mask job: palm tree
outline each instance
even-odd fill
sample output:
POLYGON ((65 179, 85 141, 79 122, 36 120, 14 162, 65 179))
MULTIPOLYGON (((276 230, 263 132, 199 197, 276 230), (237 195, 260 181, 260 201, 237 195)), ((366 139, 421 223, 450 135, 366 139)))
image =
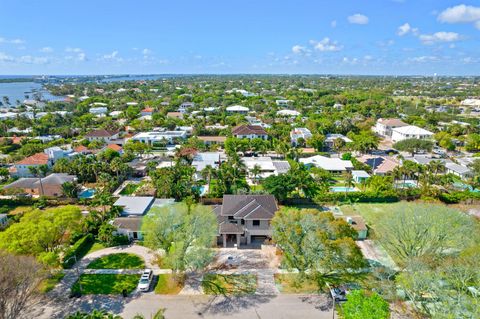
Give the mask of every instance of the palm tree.
POLYGON ((45 176, 48 171, 48 166, 46 165, 40 165, 38 166, 29 166, 28 169, 33 176, 38 178, 40 186, 41 191, 40 195, 43 196, 44 194, 44 190, 42 181, 42 177, 45 176))
POLYGON ((260 174, 262 170, 260 165, 256 164, 255 164, 253 168, 251 169, 250 173, 253 175, 255 183, 259 184, 258 183, 258 177, 260 174))
POLYGON ((211 177, 215 175, 216 171, 211 165, 207 165, 201 172, 202 178, 206 180, 207 180, 208 185, 209 185, 207 193, 208 195, 210 192, 211 177))
POLYGON ((353 186, 353 177, 351 172, 349 171, 347 171, 343 173, 343 176, 345 184, 345 198, 347 195, 347 190, 353 186))

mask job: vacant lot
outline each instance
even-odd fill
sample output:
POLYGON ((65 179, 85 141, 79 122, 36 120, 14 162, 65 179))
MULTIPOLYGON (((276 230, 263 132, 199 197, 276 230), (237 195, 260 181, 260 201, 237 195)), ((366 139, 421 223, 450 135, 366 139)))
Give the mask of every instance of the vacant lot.
POLYGON ((161 274, 158 276, 158 280, 154 290, 156 294, 161 294, 174 295, 179 293, 183 287, 183 284, 175 279, 175 277, 171 274, 161 274))
POLYGON ((83 274, 80 278, 72 287, 72 291, 76 292, 80 291, 79 280, 81 284, 81 290, 82 294, 105 294, 109 295, 116 294, 121 294, 124 289, 129 293, 133 292, 137 286, 140 275, 130 275, 94 274, 83 274))
POLYGON ((145 268, 144 260, 138 256, 133 254, 125 253, 116 253, 118 254, 113 254, 102 257, 95 260, 90 263, 87 268, 92 269, 141 269, 145 268))
POLYGON ((274 277, 277 287, 281 293, 290 294, 309 294, 316 293, 320 292, 317 283, 313 280, 306 278, 300 278, 300 276, 296 274, 275 274, 274 277))
POLYGON ((254 294, 256 290, 257 286, 257 279, 256 275, 250 274, 231 274, 227 275, 219 274, 206 274, 202 282, 202 287, 205 294, 216 295, 241 295, 254 294))

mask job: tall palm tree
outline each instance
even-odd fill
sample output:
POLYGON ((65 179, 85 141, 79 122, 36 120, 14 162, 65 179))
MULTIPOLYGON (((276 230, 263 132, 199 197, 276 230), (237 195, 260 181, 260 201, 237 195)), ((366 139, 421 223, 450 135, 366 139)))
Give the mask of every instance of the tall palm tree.
POLYGON ((202 178, 206 180, 207 180, 208 185, 209 185, 207 193, 208 195, 210 192, 210 187, 212 176, 216 175, 216 171, 211 165, 207 165, 201 172, 202 178))
POLYGON ((252 168, 250 172, 253 176, 254 180, 254 182, 258 184, 258 176, 259 176, 261 172, 261 168, 260 165, 256 164, 255 164, 253 168, 252 168))
POLYGON ((351 172, 349 171, 347 171, 343 173, 343 176, 345 184, 345 198, 347 195, 347 190, 351 187, 353 186, 353 177, 351 172))
POLYGON ((48 171, 48 166, 46 165, 41 165, 37 166, 29 166, 28 169, 33 176, 38 178, 39 184, 40 184, 41 194, 39 195, 43 196, 44 194, 44 190, 43 186, 42 179, 46 174, 48 171))

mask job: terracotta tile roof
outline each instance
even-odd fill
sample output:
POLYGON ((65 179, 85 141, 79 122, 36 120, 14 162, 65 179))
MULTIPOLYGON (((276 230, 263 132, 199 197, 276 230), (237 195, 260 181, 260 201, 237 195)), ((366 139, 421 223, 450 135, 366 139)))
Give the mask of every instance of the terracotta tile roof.
POLYGON ((118 145, 114 144, 110 144, 105 148, 111 149, 118 152, 122 151, 122 147, 118 145))
POLYGON ((101 129, 99 130, 95 130, 90 132, 85 135, 85 137, 110 137, 116 134, 118 134, 118 131, 113 131, 101 129))
POLYGON ((152 108, 145 108, 140 112, 152 112, 155 110, 152 108))
POLYGON ((75 146, 74 151, 78 153, 89 152, 89 149, 86 147, 82 145, 80 145, 76 147, 75 146))
POLYGON ((406 126, 409 124, 407 124, 402 121, 398 119, 393 118, 389 119, 383 119, 381 118, 377 121, 384 125, 388 126, 397 127, 406 126))
POLYGON ((264 129, 263 127, 256 125, 240 125, 232 129, 232 134, 235 135, 248 135, 252 134, 261 135, 267 135, 267 133, 264 129))
POLYGON ((47 154, 43 153, 37 153, 20 161, 15 164, 18 165, 44 165, 48 164, 49 160, 49 158, 47 154))
POLYGON ((179 118, 183 118, 183 114, 180 112, 168 112, 167 115, 167 117, 179 118))

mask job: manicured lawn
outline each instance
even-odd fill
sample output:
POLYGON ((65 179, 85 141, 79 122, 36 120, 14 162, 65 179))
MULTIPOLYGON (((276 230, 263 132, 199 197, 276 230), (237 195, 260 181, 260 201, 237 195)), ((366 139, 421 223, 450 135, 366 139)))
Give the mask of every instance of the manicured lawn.
POLYGON ((62 271, 52 275, 41 282, 38 288, 41 293, 46 293, 52 290, 61 280, 65 275, 62 271))
POLYGON ((120 195, 131 195, 143 184, 141 183, 136 183, 138 184, 132 183, 128 183, 122 190, 120 193, 120 195))
POLYGON ((309 294, 314 293, 318 293, 319 289, 317 283, 313 280, 306 278, 300 279, 299 275, 295 274, 275 274, 274 277, 277 287, 281 293, 288 294, 300 294, 304 293, 309 294))
POLYGON ((183 284, 180 283, 176 281, 174 276, 171 274, 161 274, 158 276, 158 280, 154 290, 156 294, 163 294, 174 295, 179 293, 183 287, 183 284))
POLYGON ((239 295, 254 294, 256 290, 257 286, 257 280, 256 275, 250 274, 234 274, 230 275, 212 274, 206 274, 202 282, 202 287, 205 294, 214 295, 239 295))
MULTIPOLYGON (((104 274, 83 274, 80 278, 82 289, 82 294, 121 294, 124 289, 129 293, 135 290, 138 284, 139 278, 140 280, 140 275, 126 275, 122 274, 118 275, 104 274)), ((77 292, 80 290, 78 280, 72 287, 72 291, 77 292)))
POLYGON ((391 211, 393 206, 415 205, 415 203, 397 202, 399 203, 383 203, 367 204, 361 203, 353 205, 344 205, 339 207, 345 215, 360 215, 365 218, 365 219, 369 224, 373 225, 377 219, 381 217, 386 214, 387 214, 391 211))
POLYGON ((144 262, 139 256, 133 254, 125 253, 119 253, 117 254, 113 254, 102 257, 95 260, 90 263, 87 268, 92 269, 142 269, 145 267, 144 262))
POLYGON ((99 242, 95 241, 97 242, 94 242, 94 243, 89 250, 86 255, 90 254, 91 253, 102 249, 107 248, 103 243, 99 242))

